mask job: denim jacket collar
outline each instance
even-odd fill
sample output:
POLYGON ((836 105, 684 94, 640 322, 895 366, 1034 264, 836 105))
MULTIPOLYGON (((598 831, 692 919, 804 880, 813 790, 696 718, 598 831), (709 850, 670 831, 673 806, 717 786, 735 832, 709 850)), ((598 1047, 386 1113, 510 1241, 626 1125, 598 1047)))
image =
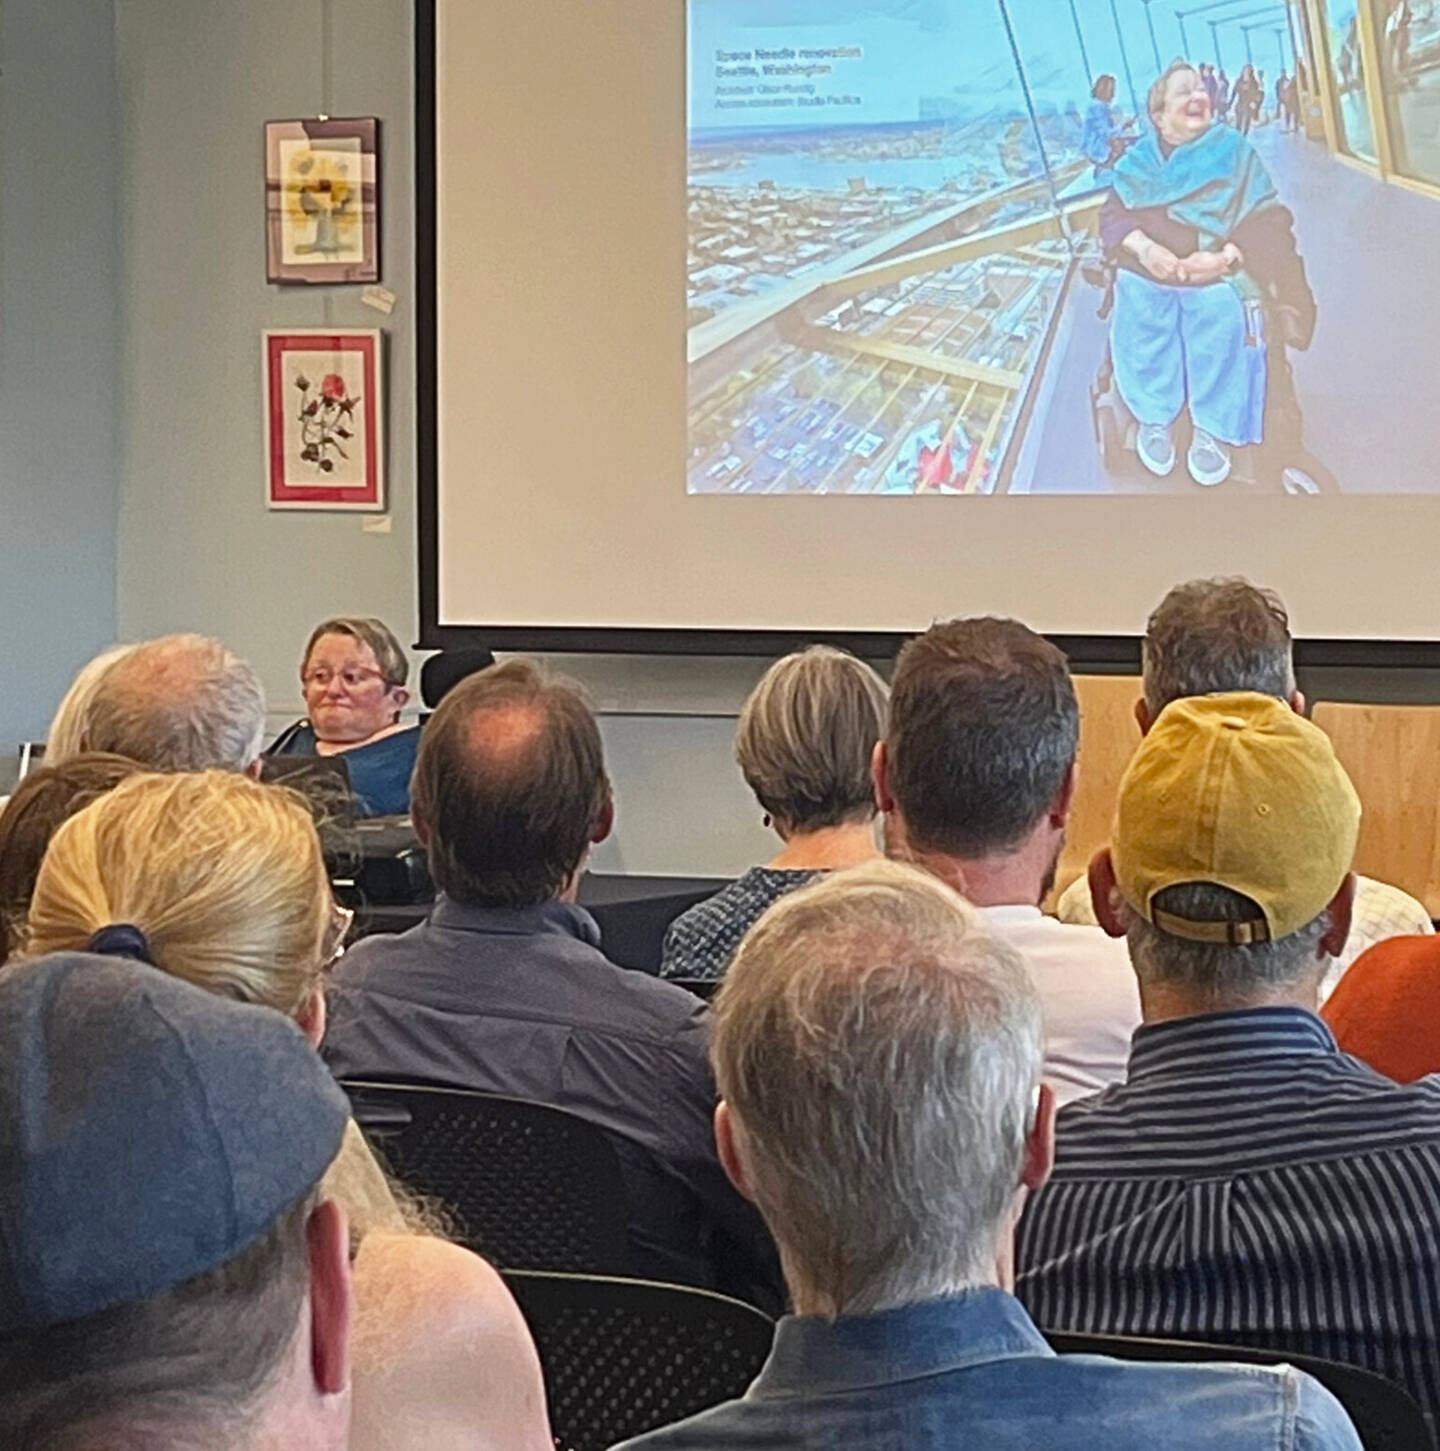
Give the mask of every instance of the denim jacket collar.
POLYGON ((855 1317, 785 1316, 778 1324, 770 1356, 750 1391, 749 1398, 760 1399, 871 1388, 997 1360, 1054 1354, 1018 1300, 998 1288, 986 1287, 879 1313, 855 1317))

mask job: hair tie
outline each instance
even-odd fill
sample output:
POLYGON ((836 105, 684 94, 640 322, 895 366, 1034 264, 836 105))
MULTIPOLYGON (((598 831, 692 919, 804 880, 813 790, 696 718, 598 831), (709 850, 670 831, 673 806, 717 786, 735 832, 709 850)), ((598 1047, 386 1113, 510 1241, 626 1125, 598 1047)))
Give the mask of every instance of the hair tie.
POLYGON ((146 934, 138 926, 128 923, 113 923, 103 927, 94 933, 87 944, 88 950, 102 955, 131 958, 152 966, 156 966, 146 934))

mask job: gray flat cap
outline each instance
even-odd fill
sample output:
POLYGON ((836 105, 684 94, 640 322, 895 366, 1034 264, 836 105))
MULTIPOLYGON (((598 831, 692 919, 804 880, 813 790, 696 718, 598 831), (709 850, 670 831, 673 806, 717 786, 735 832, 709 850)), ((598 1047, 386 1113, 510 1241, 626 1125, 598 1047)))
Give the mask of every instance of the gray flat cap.
POLYGON ((348 1117, 347 1101, 300 1030, 280 1013, 223 999, 144 964, 92 954, 62 952, 0 972, 0 1333, 32 1331, 150 1296, 198 1274, 217 1268, 259 1238, 316 1185, 339 1149, 348 1117))

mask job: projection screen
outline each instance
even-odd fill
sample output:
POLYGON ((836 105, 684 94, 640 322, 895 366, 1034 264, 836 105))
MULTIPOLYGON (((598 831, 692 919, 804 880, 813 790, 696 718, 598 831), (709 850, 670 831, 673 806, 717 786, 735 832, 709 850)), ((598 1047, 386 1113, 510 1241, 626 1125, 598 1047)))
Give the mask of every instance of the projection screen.
POLYGON ((1192 575, 1245 574, 1282 591, 1301 636, 1337 641, 1428 641, 1440 632, 1431 560, 1440 535, 1440 304, 1434 287, 1440 169, 1405 128, 1406 67, 1440 66, 1440 20, 1401 57, 1363 6, 1295 0, 1256 22, 1204 24, 1157 0, 488 0, 417 0, 417 107, 421 578, 424 644, 481 635, 496 645, 725 650, 804 637, 892 635, 959 612, 1009 612, 1054 635, 1133 637, 1166 587, 1192 575))

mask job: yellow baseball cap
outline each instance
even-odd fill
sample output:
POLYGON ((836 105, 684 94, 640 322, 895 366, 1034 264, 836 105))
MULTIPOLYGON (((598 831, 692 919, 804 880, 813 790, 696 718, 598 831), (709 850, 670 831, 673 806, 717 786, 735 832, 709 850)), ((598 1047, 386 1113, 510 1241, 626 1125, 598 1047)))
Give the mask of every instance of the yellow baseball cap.
POLYGON ((1129 906, 1166 933, 1191 940, 1238 944, 1282 939, 1314 919, 1334 898, 1352 864, 1359 828, 1361 803, 1326 734, 1275 697, 1249 692, 1232 692, 1176 700, 1167 705, 1145 737, 1122 778, 1112 841, 1112 856, 1118 889, 1129 906), (1200 882, 1220 885, 1255 901, 1264 917, 1248 922, 1201 922, 1152 907, 1154 895, 1173 885, 1200 882))

